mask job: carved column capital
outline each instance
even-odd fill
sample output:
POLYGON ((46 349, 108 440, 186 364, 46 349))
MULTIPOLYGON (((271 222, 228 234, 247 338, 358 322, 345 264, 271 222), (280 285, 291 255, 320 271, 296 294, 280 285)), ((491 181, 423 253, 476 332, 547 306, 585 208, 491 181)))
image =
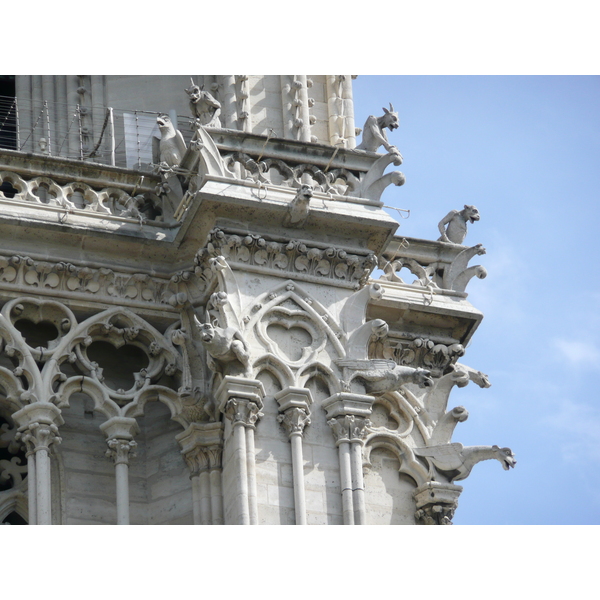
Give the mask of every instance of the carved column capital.
POLYGON ((367 434, 367 429, 371 423, 369 419, 364 417, 359 417, 352 415, 347 415, 343 416, 339 416, 329 419, 327 422, 331 428, 337 445, 343 442, 358 442, 362 444, 367 434))
POLYGON ((197 476, 200 472, 208 470, 209 466, 209 458, 206 447, 197 446, 183 454, 190 471, 190 478, 197 476))
POLYGON ((289 437, 296 435, 302 435, 305 427, 310 424, 310 417, 307 409, 296 407, 291 407, 277 417, 278 422, 286 429, 289 437))
POLYGON ((49 450, 51 445, 60 443, 61 439, 58 434, 58 426, 64 424, 60 410, 54 404, 38 402, 26 406, 12 415, 13 419, 20 427, 15 437, 24 443, 28 452, 36 452, 41 449, 49 450))
POLYGON ((25 445, 29 454, 43 449, 49 451, 51 444, 59 444, 62 440, 58 434, 58 428, 55 424, 32 422, 24 429, 18 432, 18 436, 25 445))
POLYGON ((182 448, 181 452, 191 472, 191 477, 197 475, 204 470, 212 470, 217 468, 221 469, 221 458, 223 439, 223 424, 219 422, 213 423, 192 423, 187 429, 176 436, 176 439, 182 448))
POLYGON ((295 435, 302 435, 305 427, 310 424, 310 412, 309 407, 313 402, 310 390, 302 388, 289 387, 282 390, 275 395, 275 399, 279 405, 280 414, 277 419, 285 428, 290 438, 295 435))
POLYGON ((245 398, 232 398, 226 402, 224 410, 225 416, 232 422, 233 426, 240 424, 242 424, 246 427, 250 427, 254 428, 259 418, 263 416, 260 410, 260 406, 253 400, 245 398))
POLYGON ((134 450, 137 446, 137 443, 133 440, 129 440, 113 438, 106 441, 109 448, 106 452, 106 457, 112 459, 115 465, 122 464, 128 465, 130 459, 136 456, 134 450))
POLYGON ((207 448, 206 450, 208 458, 209 468, 211 471, 217 469, 222 469, 222 453, 223 449, 221 445, 214 445, 207 448))
POLYGON ((429 482, 416 489, 413 493, 415 500, 417 509, 415 513, 415 518, 418 524, 429 525, 451 525, 453 516, 458 505, 458 498, 463 489, 462 487, 452 484, 444 484, 436 482, 429 482))
POLYGON ((249 427, 254 427, 259 418, 262 416, 261 410, 263 406, 262 397, 263 399, 265 394, 263 384, 259 381, 241 377, 225 376, 222 382, 215 393, 220 412, 223 412, 228 419, 230 419, 233 425, 243 424, 249 427))

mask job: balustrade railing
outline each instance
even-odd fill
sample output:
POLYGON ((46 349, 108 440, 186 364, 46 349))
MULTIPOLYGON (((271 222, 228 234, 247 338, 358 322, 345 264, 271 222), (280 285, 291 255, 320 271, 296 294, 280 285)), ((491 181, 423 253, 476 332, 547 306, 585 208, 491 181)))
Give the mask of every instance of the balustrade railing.
MULTIPOLYGON (((145 169, 158 162, 156 144, 160 136, 156 121, 159 112, 118 109, 100 106, 87 107, 76 104, 68 104, 43 100, 34 101, 11 97, 0 96, 0 148, 92 162, 134 169, 145 169)), ((171 120, 175 119, 186 143, 190 141, 193 133, 188 118, 170 114, 171 120)))

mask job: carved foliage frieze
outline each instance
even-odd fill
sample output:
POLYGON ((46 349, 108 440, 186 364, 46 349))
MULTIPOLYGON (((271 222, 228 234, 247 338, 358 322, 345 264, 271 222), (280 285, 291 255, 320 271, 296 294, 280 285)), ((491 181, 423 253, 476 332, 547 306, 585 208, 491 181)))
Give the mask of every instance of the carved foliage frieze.
POLYGON ((377 264, 377 260, 373 254, 362 256, 348 253, 342 249, 332 247, 323 249, 310 246, 303 242, 296 240, 285 242, 270 241, 258 235, 248 235, 244 236, 227 233, 219 229, 214 229, 210 234, 208 244, 196 255, 196 264, 207 269, 210 258, 221 254, 229 263, 243 267, 252 267, 277 273, 291 273, 300 278, 320 279, 326 281, 335 280, 345 282, 350 286, 358 289, 366 284, 370 274, 377 264))
POLYGON ((173 304, 172 296, 185 291, 190 297, 197 297, 205 291, 212 277, 204 275, 201 271, 197 274, 192 271, 180 271, 169 277, 152 276, 146 273, 125 273, 105 267, 81 266, 66 262, 51 262, 18 255, 0 255, 0 282, 7 289, 15 288, 20 291, 27 287, 33 293, 42 293, 46 295, 67 297, 75 295, 93 298, 104 298, 113 302, 117 300, 138 305, 158 304, 163 305, 173 304))
POLYGON ((369 356, 373 358, 394 360, 400 366, 409 366, 415 368, 424 368, 430 370, 433 377, 441 377, 466 351, 460 343, 450 344, 443 344, 424 338, 416 338, 409 340, 388 337, 372 340, 369 350, 369 356))

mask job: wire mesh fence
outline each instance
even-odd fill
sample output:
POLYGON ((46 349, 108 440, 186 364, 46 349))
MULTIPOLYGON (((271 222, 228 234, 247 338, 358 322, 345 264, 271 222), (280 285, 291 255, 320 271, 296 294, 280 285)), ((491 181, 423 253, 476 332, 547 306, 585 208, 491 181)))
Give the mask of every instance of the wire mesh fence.
MULTIPOLYGON (((0 148, 15 150, 141 170, 148 170, 158 163, 157 151, 160 134, 157 124, 158 112, 118 109, 100 106, 91 107, 38 100, 23 100, 19 98, 0 96, 0 148)), ((168 115, 181 132, 187 145, 193 134, 189 117, 179 117, 171 110, 168 115)))

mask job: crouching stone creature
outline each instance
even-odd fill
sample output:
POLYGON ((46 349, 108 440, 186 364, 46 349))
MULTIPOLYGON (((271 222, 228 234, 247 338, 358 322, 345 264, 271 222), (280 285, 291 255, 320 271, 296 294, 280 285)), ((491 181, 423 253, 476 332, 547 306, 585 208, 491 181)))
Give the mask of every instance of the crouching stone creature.
POLYGON ((296 195, 288 206, 286 215, 284 216, 283 223, 284 227, 300 228, 304 225, 309 215, 309 206, 310 200, 313 194, 313 188, 309 185, 303 184, 298 191, 296 195))
POLYGON ((221 122, 219 118, 221 110, 221 104, 208 92, 204 91, 203 87, 194 84, 192 79, 190 88, 185 90, 188 95, 190 100, 189 104, 193 117, 199 120, 200 125, 207 127, 221 127, 221 122))
POLYGON ((154 144, 154 153, 158 155, 159 161, 172 168, 179 165, 187 149, 185 142, 181 133, 175 126, 168 115, 164 114, 160 114, 157 118, 157 123, 161 137, 158 143, 158 153, 154 144))
POLYGON ((399 127, 399 119, 397 113, 390 102, 390 111, 383 107, 384 115, 378 118, 372 115, 368 117, 364 125, 362 143, 356 148, 373 152, 377 152, 378 148, 383 145, 386 151, 389 152, 396 150, 395 146, 391 145, 388 140, 385 130, 387 127, 391 131, 399 127))
POLYGON ((439 222, 438 226, 441 236, 438 241, 462 245, 467 233, 467 222, 473 223, 480 220, 480 215, 478 209, 472 205, 464 205, 464 209, 460 211, 456 210, 451 211, 439 222))
POLYGON ((420 387, 431 387, 434 383, 430 371, 420 368, 414 368, 397 365, 390 369, 376 369, 361 371, 357 371, 355 378, 361 380, 365 388, 365 393, 369 395, 378 396, 390 392, 399 391, 403 385, 412 383, 416 384, 420 387))
POLYGON ((241 373, 246 376, 250 376, 250 365, 248 347, 239 330, 233 327, 222 328, 208 323, 200 323, 196 321, 201 342, 207 353, 208 357, 207 363, 210 370, 227 375, 236 375, 241 373))

